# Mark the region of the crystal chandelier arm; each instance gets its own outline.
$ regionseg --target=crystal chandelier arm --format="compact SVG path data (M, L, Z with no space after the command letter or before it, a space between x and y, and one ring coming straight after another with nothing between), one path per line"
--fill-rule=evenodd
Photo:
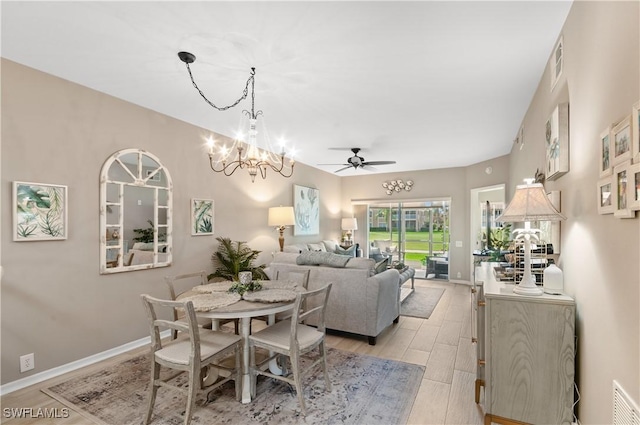
M180 59L185 63L192 83L203 99L212 107L220 111L223 111L234 107L237 105L248 96L248 91L249 85L254 79L254 73L253 70L251 75L247 81L241 97L232 104L227 106L222 107L218 107L207 98L202 91L197 85L192 74L189 64L195 62L195 55L187 52L179 52L178 55Z

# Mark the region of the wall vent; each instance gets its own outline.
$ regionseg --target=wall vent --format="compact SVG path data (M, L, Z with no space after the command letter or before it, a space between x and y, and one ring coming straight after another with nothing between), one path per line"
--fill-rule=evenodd
M618 382L614 380L613 383L613 425L640 425L640 410L637 405L622 388Z

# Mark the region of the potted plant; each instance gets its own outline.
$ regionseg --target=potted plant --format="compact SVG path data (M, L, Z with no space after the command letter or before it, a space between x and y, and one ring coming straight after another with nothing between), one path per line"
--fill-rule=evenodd
M234 281L240 280L238 274L243 271L251 271L253 280L260 279L269 279L264 270L265 264L255 266L254 262L262 251L252 250L245 242L233 241L229 238L217 237L216 239L219 243L218 250L212 255L212 259L215 269L214 273L208 275L209 280L216 277Z

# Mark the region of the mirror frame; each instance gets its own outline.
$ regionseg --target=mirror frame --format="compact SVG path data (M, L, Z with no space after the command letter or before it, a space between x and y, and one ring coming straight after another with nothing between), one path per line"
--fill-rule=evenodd
M104 163L100 175L100 274L108 274L171 266L172 261L172 194L173 186L171 177L168 171L157 157L149 152L139 149L131 148L118 151L111 155ZM153 261L149 263L125 266L123 263L124 259L124 247L121 238L117 245L107 245L107 232L110 227L119 228L122 234L123 224L124 186L143 187L154 189L153 246ZM110 180L109 172L114 164L118 164L128 172L133 182L128 181ZM129 154L137 154L137 165L135 174L122 162L121 157ZM108 184L114 184L119 186L119 193L117 202L108 202L107 195ZM119 208L118 224L107 224L107 210L112 206ZM146 157L158 164L158 168L147 175L143 175L143 159ZM117 264L113 267L107 267L107 249L118 249ZM166 179L166 185L162 186L146 184L159 172L164 172ZM159 205L158 194L159 190L167 190L167 206ZM166 224L158 224L158 212L162 209L166 209ZM166 247L166 261L159 261L159 246ZM163 229L166 234L166 241L159 243L158 239L159 229Z

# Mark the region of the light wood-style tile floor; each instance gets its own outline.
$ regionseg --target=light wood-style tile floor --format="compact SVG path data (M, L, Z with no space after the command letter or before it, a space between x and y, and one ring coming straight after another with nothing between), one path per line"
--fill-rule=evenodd
M445 287L445 292L429 319L423 319L401 316L399 323L386 329L379 337L375 346L369 345L366 338L353 337L331 334L327 335L327 346L349 351L422 365L426 366L424 375L408 421L409 424L448 424L483 425L483 407L474 403L475 362L475 346L471 342L471 312L470 289L468 285L416 279L415 286ZM64 408L62 404L42 393L40 389L65 381L76 375L83 375L102 368L109 363L116 363L144 352L148 348L140 348L93 365L3 396L0 400L2 408L0 423L10 425L50 424L54 425L89 424L88 420L70 409L68 418L48 419L7 419L3 413L6 408Z

